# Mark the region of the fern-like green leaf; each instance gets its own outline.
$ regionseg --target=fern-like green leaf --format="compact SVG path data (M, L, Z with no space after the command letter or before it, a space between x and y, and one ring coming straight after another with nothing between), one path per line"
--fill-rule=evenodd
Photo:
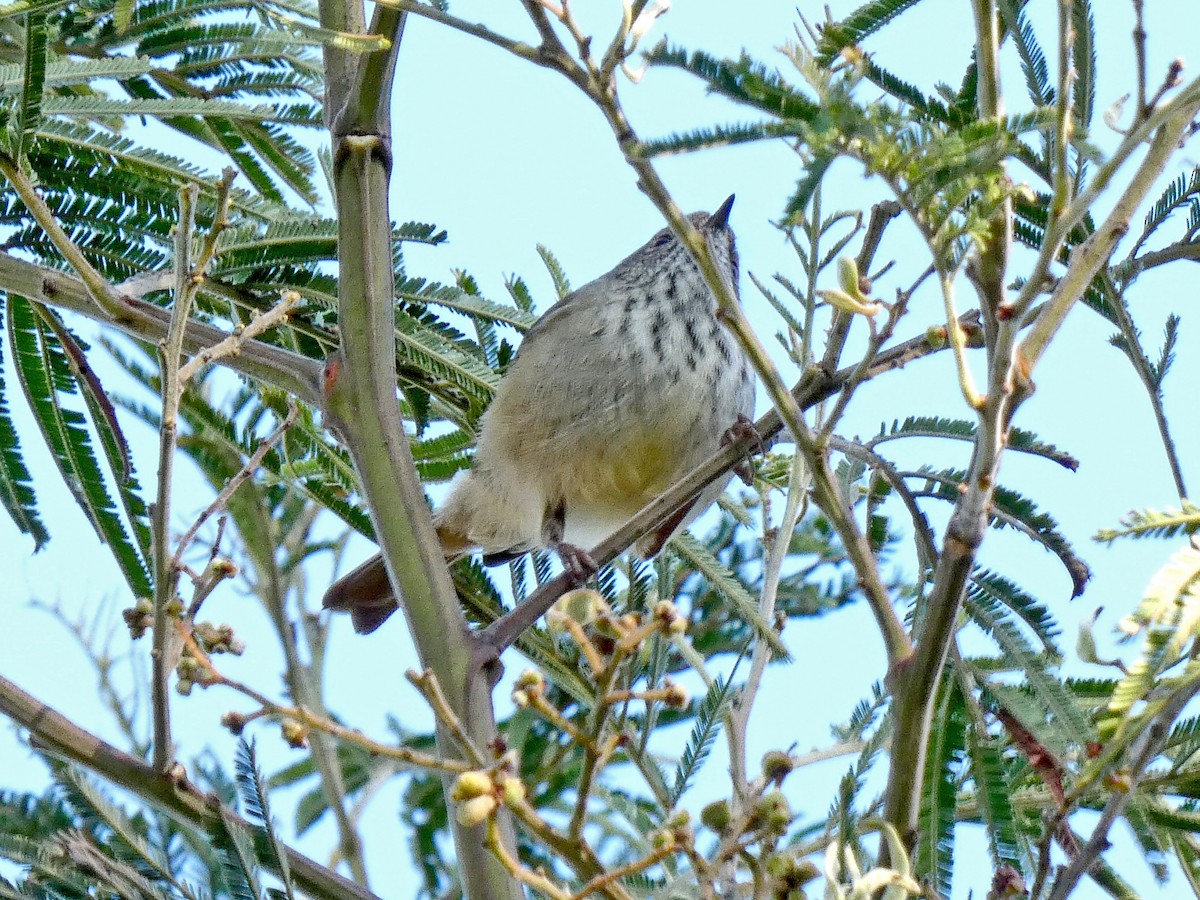
M1081 594L1091 576L1090 568L1075 552L1061 531L1056 520L1047 514L1040 512L1032 500L1010 488L996 486L989 521L994 528L1012 527L1037 542L1056 555L1072 580L1074 597ZM916 473L904 473L906 477L919 477L927 479L927 490L916 495L935 496L954 504L959 498L958 486L966 480L966 474L963 470L947 469L936 472L924 467Z
M1073 83L1072 88L1073 95L1072 112L1077 131L1085 134L1090 128L1094 112L1097 58L1095 46L1095 24L1090 0L1073 0L1071 14L1074 37L1072 52Z
M78 411L62 406L60 394L77 392L77 382L61 345L42 319L34 305L23 298L9 295L8 335L15 370L35 419L67 487L103 542L107 544L135 596L147 596L152 592L146 566L137 547L132 544L118 515L93 452L83 417Z
M537 251L551 277L559 301L565 298L572 292L569 280L557 257L545 245L537 244Z
M915 869L919 876L935 884L941 896L950 896L953 867L956 800L965 745L966 727L965 707L961 692L953 678L942 680L935 708L935 721L928 750L918 830L919 838L915 851Z
M897 16L916 5L919 0L871 0L840 21L827 26L822 30L818 52L823 63L830 64L845 48L857 45L865 38L877 32Z
M820 106L800 93L777 73L771 71L744 54L737 60L720 60L699 50L690 54L680 48L671 48L665 40L646 54L647 63L681 68L699 77L707 83L709 90L753 107L778 119L813 123L821 113Z
M294 900L288 866L288 858L276 833L270 811L267 786L258 766L254 744L244 739L239 740L235 758L235 778L244 807L250 819L261 824L273 854L273 861L278 865L280 879L284 887L284 895L290 900Z
M49 535L38 513L33 481L23 459L17 432L11 417L7 399L8 395L4 381L0 377L0 501L19 530L33 538L35 550L40 549L49 539ZM4 307L0 301L0 311Z
M1015 584L996 573L978 567L971 572L968 592L983 602L983 595L1004 606L1022 620L1034 633L1047 651L1054 655L1061 655L1054 638L1061 632L1058 625L1046 606L1022 590Z
M1132 511L1120 519L1120 527L1116 529L1100 529L1093 538L1099 542L1110 543L1121 538L1172 538L1182 534L1193 535L1200 527L1200 506L1184 500L1179 508L1167 507L1161 510L1150 508Z
M707 580L712 587L735 607L740 617L753 628L758 639L766 641L771 648L775 659L784 660L789 658L787 649L772 625L764 620L754 599L744 585L714 556L710 550L685 531L670 540L669 547Z
M1047 61L1032 25L1024 15L1023 0L1000 0L1008 33L1019 55L1028 93L1035 106L1044 107L1054 105L1055 89L1051 83Z
M25 39L21 99L18 110L16 158L23 159L30 133L40 125L43 109L43 97L47 60L47 24L44 14L30 11L25 18Z
M1069 742L1078 745L1094 738L1095 729L1087 714L1073 694L1048 667L1051 661L1036 653L999 603L983 592L969 593L964 600L964 612L995 640L1003 652L1024 674L1031 697L1051 716L1060 732ZM1037 733L1040 729L1030 728Z
M696 712L694 725L676 770L670 797L672 805L676 804L708 756L719 732L732 697L732 678L726 679L717 675Z
M986 832L994 870L1003 865L1011 865L1020 872L1023 867L1017 816L1012 803L1014 788L1006 770L1000 741L971 727L968 733L968 758L981 820Z
M963 420L924 416L910 416L902 422L894 422L889 429L881 428L879 435L867 443L872 449L880 444L893 439L907 437L940 437L970 442L974 440L977 432L975 423ZM1042 442L1031 432L1013 427L1008 434L1007 448L1013 450L1045 458L1073 471L1077 470L1079 463L1076 458L1050 444Z

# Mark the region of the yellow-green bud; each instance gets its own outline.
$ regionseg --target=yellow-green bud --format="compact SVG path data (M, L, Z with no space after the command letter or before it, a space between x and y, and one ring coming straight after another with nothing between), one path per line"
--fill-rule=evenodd
M494 782L490 774L482 770L474 770L459 774L453 785L451 791L451 799L456 802L467 800L491 793L495 786Z
M730 824L732 817L730 805L727 800L721 800L710 803L701 809L700 820L702 824L717 833L722 833Z
M285 719L281 724L281 732L284 740L291 747L297 749L303 749L307 747L307 739L310 729L302 723L291 719Z
M497 799L489 793L467 800L459 805L456 812L456 819L462 826L471 827L484 823L493 813L499 805Z
M518 778L508 777L501 782L501 796L504 803L510 805L518 804L525 800L527 792L525 786Z
M766 865L766 871L773 878L781 880L788 879L793 871L794 863L794 859L790 854L784 853L774 853L767 858Z
M787 829L793 818L789 803L782 793L778 791L773 791L764 795L757 803L756 812L768 830L777 834L783 834Z
M856 259L849 256L840 256L837 261L838 271L838 282L841 289L849 296L861 302L869 302L869 298L863 294L860 275Z
M779 785L794 768L790 754L775 750L766 752L762 759L762 772L767 781Z
M674 829L686 828L691 823L691 815L689 811L685 809L678 809L664 822L664 827Z
M876 301L872 302L864 302L841 290L830 289L816 291L817 295L828 304L847 313L864 315L872 318L884 307Z
M559 613L583 625L587 625L594 621L600 609L604 607L604 597L595 590L583 588L570 591L563 595L555 604L553 609Z

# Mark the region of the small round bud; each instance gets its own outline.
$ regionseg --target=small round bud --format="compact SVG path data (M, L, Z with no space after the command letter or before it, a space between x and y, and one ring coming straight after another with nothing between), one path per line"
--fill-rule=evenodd
M210 567L213 574L225 578L236 576L240 572L240 567L230 559L225 557L217 557L211 562Z
M785 833L793 818L789 803L782 793L778 791L773 791L764 795L757 803L755 813L769 832L781 835Z
M307 740L310 729L302 723L291 719L284 719L281 724L281 733L284 740L289 746L295 749L305 749L309 745Z
M656 849L667 850L673 850L677 845L676 837L672 830L666 829L661 829L650 834L650 838L651 842Z
M501 781L500 786L501 799L505 804L510 805L518 804L525 800L527 794L525 786L518 778L512 777L506 777Z
M681 808L676 810L664 823L664 827L666 827L674 830L688 827L691 822L691 815L689 811Z
M189 696L193 687L193 682L189 679L180 677L177 681L175 686L176 692L182 696Z
M933 349L941 349L947 344L947 332L944 326L935 325L928 328L925 333L925 342Z
M129 631L131 639L135 640L143 636L153 625L153 611L151 602L143 598L133 607L122 610L122 617ZM143 604L150 608L143 611Z
M794 862L794 857L787 853L775 853L770 855L767 859L765 867L768 874L773 878L783 881L788 879L792 871Z
M664 695L664 702L668 707L676 709L681 709L687 706L690 701L690 697L686 689L674 681L667 679L664 683L665 694Z
M654 616L665 634L681 634L686 631L688 623L686 619L681 615L677 606L674 602L668 600L658 601L654 609Z
M526 707L535 699L544 695L546 687L545 680L541 673L532 669L526 669L518 678L513 688L512 697L515 704L522 708Z
M228 711L221 716L220 723L223 727L227 728L234 736L241 735L248 721L247 717L243 714L233 711Z
M483 824L495 811L499 804L497 799L489 794L474 797L459 804L456 813L456 819L462 826L471 827Z
M587 625L594 621L605 602L603 596L595 590L583 588L570 591L566 593L555 603L553 610L583 625Z
M721 800L710 803L701 809L700 820L703 825L717 833L722 833L730 824L732 817L730 805L727 800Z
M489 794L494 790L495 784L489 773L482 770L473 770L460 774L452 785L451 792L451 800L458 802Z
M794 768L790 754L780 751L769 751L762 757L762 772L768 782L774 782L778 787Z

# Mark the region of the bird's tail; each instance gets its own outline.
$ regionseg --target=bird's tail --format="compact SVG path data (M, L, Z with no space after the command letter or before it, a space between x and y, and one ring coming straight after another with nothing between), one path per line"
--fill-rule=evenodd
M398 609L398 604L390 583L382 555L377 554L335 582L325 593L322 603L323 607L332 611L349 612L354 629L358 634L370 634ZM447 561L454 560L473 548L465 534L460 534L443 525L438 525L437 534Z

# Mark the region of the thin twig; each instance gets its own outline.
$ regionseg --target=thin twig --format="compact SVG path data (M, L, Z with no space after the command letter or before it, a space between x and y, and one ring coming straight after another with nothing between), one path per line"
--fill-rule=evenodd
M86 286L89 294L108 319L120 322L126 313L126 304L99 271L94 268L77 244L73 241L59 223L54 213L19 166L17 162L5 153L0 153L0 173L5 176L32 216L64 259L72 266Z
M191 260L195 207L199 188L194 183L181 186L179 193L180 220L174 234L174 305L166 337L159 346L161 405L157 478L157 497L152 509L151 526L154 561L154 610L152 634L152 682L153 762L157 771L166 772L173 762L174 754L171 737L169 680L174 653L170 650L175 630L169 626L174 612L169 608L177 604L178 567L174 563L170 549L170 516L180 397L179 366L184 332L190 312L192 267Z
M280 301L270 308L254 316L251 321L213 346L196 353L187 363L180 367L180 383L185 384L196 376L202 368L214 362L222 360L227 357L238 355L247 344L269 329L286 321L291 312L300 301L300 296L297 292L288 290L282 293Z
M793 533L807 506L808 475L806 463L800 454L793 454L784 510L779 526L773 530L763 574L759 605L759 612L764 622L771 622L774 618L778 589L784 563L789 555ZM771 649L765 641L756 641L753 649L749 674L743 686L738 690L729 713L727 729L731 774L734 797L743 798L749 794L746 754L749 721L757 693L771 655ZM764 521L764 529L770 524Z
M1147 74L1146 51L1147 34L1144 24L1144 0L1132 0L1135 22L1132 36L1134 47L1136 65L1137 99L1136 116L1140 117L1145 115L1148 110L1147 95Z
M452 736L460 748L474 765L481 767L487 764L484 755L467 734L461 722L450 706L432 670L426 668L422 673L411 670L406 671L406 679L418 689L429 704L435 715Z
M257 449L240 469L228 480L214 499L179 540L176 551L172 559L172 565L176 567L180 565L182 556L199 530L211 516L224 509L232 496L240 486L257 472L267 454L294 424L299 414L299 408L295 403L291 403L286 417L268 437L261 441Z
M265 716L281 720L294 720L309 728L318 730L377 755L417 768L439 772L459 773L479 768L475 761L461 761L413 750L408 747L385 744L369 737L360 731L349 728L303 707L278 703L245 683L227 676L216 667L207 653L197 643L194 636L180 623L178 627L183 642L192 658L198 663L203 673L201 683L208 687L219 685L230 689L254 701L260 708L257 712L240 716L241 722Z
M69 310L150 343L163 340L169 327L171 312L156 305L130 297L126 298L123 319L113 320L94 299L83 281L59 270L29 262L4 252L0 252L0 289L23 296L52 308ZM311 405L318 405L321 399L320 384L322 364L299 354L258 341L251 341L241 348L239 354L219 360L221 365L256 380L282 389ZM199 352L216 345L229 336L226 332L205 323L193 320L188 322L184 338L185 352Z
M1153 412L1175 486L1180 500L1188 498L1182 467L1165 412L1161 388L1156 382L1154 372L1140 342L1139 335L1124 297L1124 291L1118 289L1110 273L1106 272L1104 276L1112 301L1109 305L1126 346L1126 354L1144 387Z

